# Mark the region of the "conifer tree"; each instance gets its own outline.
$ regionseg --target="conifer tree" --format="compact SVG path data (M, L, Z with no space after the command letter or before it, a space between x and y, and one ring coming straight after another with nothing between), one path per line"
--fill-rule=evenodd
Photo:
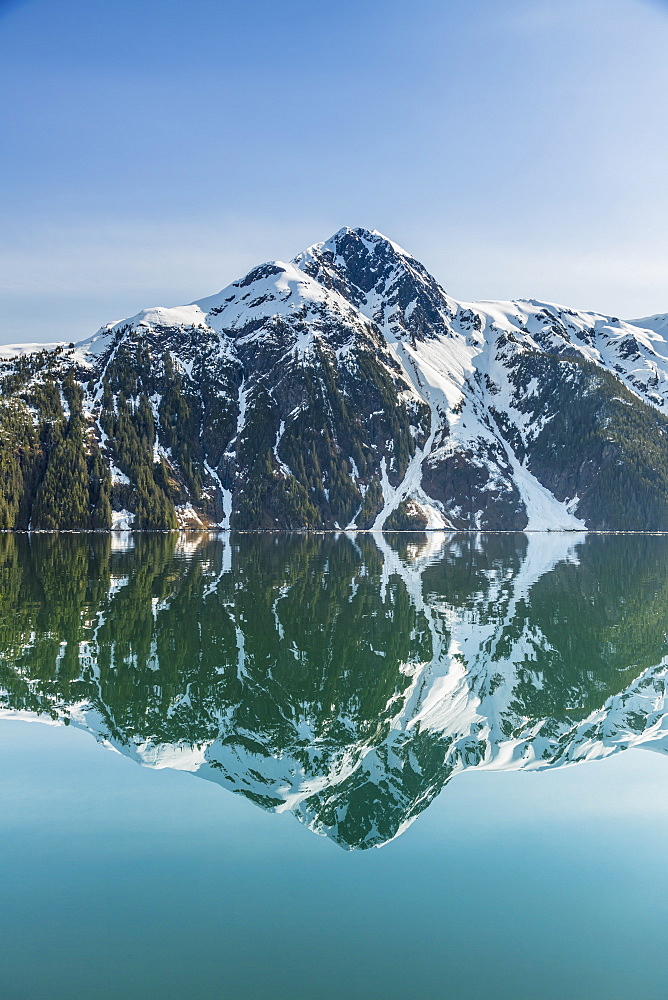
M59 436L49 457L45 475L38 492L33 512L31 525L33 529L68 530L84 530L90 528L89 491L89 477L84 448L84 422L80 413L72 411L65 432Z

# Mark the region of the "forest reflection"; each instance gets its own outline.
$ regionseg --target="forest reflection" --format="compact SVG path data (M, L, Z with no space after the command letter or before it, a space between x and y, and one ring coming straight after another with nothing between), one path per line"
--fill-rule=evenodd
M656 536L415 534L38 534L30 536L2 533L0 545L0 715L36 715L83 727L145 765L189 769L271 810L290 810L304 823L349 849L381 845L405 829L457 772L474 767L519 768L554 767L640 745L664 752L668 602L668 539Z

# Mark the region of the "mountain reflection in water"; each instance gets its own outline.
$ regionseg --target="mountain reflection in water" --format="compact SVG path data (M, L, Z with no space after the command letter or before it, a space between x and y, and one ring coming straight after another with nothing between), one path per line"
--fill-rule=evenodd
M189 770L272 810L289 810L308 827L348 849L379 846L401 833L457 773L466 769L539 769L599 758L633 746L667 752L666 695L668 599L668 537L555 534L361 534L351 535L204 534L200 535L0 535L0 716L51 719L80 727L144 765Z

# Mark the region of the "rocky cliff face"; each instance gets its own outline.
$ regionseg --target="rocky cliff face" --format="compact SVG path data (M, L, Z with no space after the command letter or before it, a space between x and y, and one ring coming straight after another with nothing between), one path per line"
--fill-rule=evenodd
M6 348L0 368L0 528L70 528L212 526L254 529L341 528L668 529L668 450L667 446L668 344L661 316L631 323L536 302L463 304L451 299L418 261L379 233L346 229L287 263L264 264L213 297L176 309L155 308L105 328L83 343L36 349Z

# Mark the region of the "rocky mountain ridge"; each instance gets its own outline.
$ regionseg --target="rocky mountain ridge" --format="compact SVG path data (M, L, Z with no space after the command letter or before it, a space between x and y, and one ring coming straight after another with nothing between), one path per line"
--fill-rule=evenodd
M346 228L292 260L261 265L216 295L184 307L148 309L77 344L3 348L0 366L0 528L44 529L216 527L250 529L351 529L668 530L668 341L665 316L630 322L533 301L461 303L451 298L417 260L377 232Z

